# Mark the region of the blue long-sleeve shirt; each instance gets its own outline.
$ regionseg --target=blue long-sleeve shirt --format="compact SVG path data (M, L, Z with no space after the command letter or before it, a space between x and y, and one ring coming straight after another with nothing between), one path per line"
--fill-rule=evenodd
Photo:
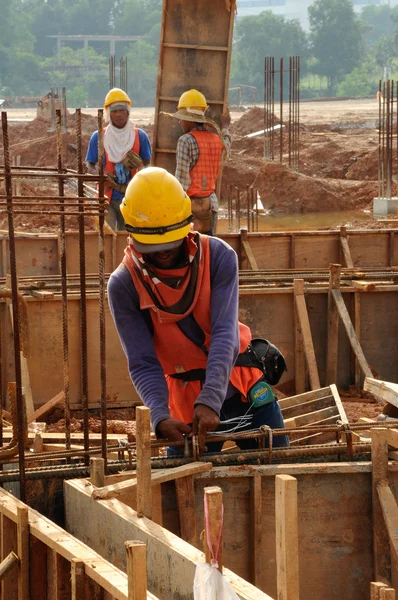
M145 406L150 407L153 429L161 421L170 417L168 406L168 390L163 370L155 351L150 317L147 311L140 310L138 295L129 272L122 263L111 275L108 285L108 302L128 364L129 372L133 383ZM239 351L238 304L238 266L236 252L221 239L210 237L210 251L211 295L210 301L211 321L211 337L206 372L206 379L196 403L205 404L219 414L223 403L227 395L230 374ZM190 343L187 338L187 348Z

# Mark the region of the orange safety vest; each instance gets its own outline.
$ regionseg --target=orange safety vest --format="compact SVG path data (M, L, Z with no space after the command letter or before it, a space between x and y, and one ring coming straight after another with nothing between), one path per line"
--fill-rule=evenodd
M104 168L104 175L109 174L115 177L115 163L111 162L107 153L104 149L106 160ZM133 143L132 151L139 155L140 149L140 142L138 128L134 127L135 134L134 145ZM113 189L105 180L104 187L104 193L109 203L112 196ZM132 177L141 169L130 169L131 177ZM104 131L105 134L106 127Z
M202 198L208 196L215 191L216 185L216 180L220 169L223 146L221 140L217 134L204 130L193 130L189 132L196 139L199 149L199 157L197 162L190 172L191 184L187 191L188 197L198 197Z
M195 319L205 334L205 347L209 349L211 341L211 324L210 305L211 293L209 237L196 234L200 247L197 252L201 252L194 296L191 306L183 315L176 315L163 311L154 305L154 302L137 271L137 267L131 255L131 247L126 248L124 262L132 277L134 285L139 296L141 310L149 309L154 331L153 341L158 359L166 376L169 394L169 409L171 417L190 424L193 418L194 405L200 393L202 385L200 381L184 381L168 376L177 373L181 373L195 369L206 369L207 356L197 345L186 337L176 323L192 312ZM242 393L242 401L247 401L246 396L253 385L262 378L262 373L259 369L247 367L233 367L230 377L230 383ZM244 352L252 339L250 328L239 322L240 344L239 353ZM160 282L159 287L163 301L165 301L167 290L171 290L169 307L176 302L176 290ZM195 234L188 234L190 244ZM189 282L185 282L183 287L187 288Z

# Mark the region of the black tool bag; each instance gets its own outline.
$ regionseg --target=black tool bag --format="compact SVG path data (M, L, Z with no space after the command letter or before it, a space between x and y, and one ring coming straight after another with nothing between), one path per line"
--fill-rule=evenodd
M260 369L264 375L265 381L271 385L277 385L287 367L286 362L284 357L277 347L265 339L259 338L253 338L245 352L239 355L235 363L235 366L255 367Z

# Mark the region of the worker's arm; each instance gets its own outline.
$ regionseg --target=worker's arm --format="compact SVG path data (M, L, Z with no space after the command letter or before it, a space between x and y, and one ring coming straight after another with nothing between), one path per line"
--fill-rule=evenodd
M145 167L149 166L151 162L152 152L151 147L148 136L144 130L138 129L139 136L140 142L140 150L139 154L143 162L143 166Z
M96 166L98 162L98 131L95 131L91 136L86 156L85 160L87 168L87 172L91 174L97 174L97 170Z
M140 310L138 296L129 273L125 265L120 265L116 271L110 277L108 285L108 299L109 305L123 349L127 359L129 372L133 383L140 397L146 406L150 408L152 424L154 431L161 421L171 419L168 407L168 390L163 370L158 360L153 343L150 325L145 317L145 312Z
M226 396L230 375L239 351L238 304L238 267L237 256L233 249L217 238L210 238L211 274L211 340L206 370L206 380L195 404L193 427L194 432L199 432L213 431L218 425L221 408Z
M176 167L175 176L186 192L190 188L191 182L190 171L193 166L193 143L197 146L195 138L189 134L185 134L180 137L177 144L176 157Z

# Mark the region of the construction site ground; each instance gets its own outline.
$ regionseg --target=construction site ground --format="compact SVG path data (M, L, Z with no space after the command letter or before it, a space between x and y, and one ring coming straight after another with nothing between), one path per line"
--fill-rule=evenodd
M230 159L224 163L219 230L228 231L225 207L228 186L246 189L247 184L257 189L266 212L260 219L259 228L263 230L298 229L329 229L345 224L349 227L372 228L391 227L393 222L383 223L371 217L373 198L378 195L378 130L379 106L376 100L303 102L300 107L300 173L286 167L287 129L282 130L283 164L279 164L279 131L275 132L275 161L264 161L264 135L250 138L244 136L264 128L264 109L260 106L231 110L232 151ZM35 116L35 110L8 110L11 157L20 156L22 166L56 167L56 133L50 130L51 122ZM59 221L55 215L17 215L14 221L16 230L31 232L53 232L57 230ZM361 403L353 390L342 398L350 422L356 422L360 416L375 418L382 410L382 406L368 401ZM68 115L68 131L63 134L63 155L64 167L77 168L74 110ZM120 410L108 415L110 431L124 433L130 429L129 421L134 417L134 409ZM82 144L84 153L92 133L97 127L96 109L82 109ZM23 181L21 194L44 196L59 193L56 186L34 181ZM154 108L132 109L131 118L151 136L153 130ZM49 417L49 431L61 431L64 425L60 406ZM72 432L81 430L81 416L77 413L73 417ZM94 413L89 425L92 431L100 430L100 421ZM7 213L0 215L0 230L7 230ZM76 217L67 217L67 228L77 229ZM2 138L0 137L0 162L2 162ZM87 229L95 229L87 218ZM289 106L284 105L285 120ZM279 123L278 113L273 122Z

